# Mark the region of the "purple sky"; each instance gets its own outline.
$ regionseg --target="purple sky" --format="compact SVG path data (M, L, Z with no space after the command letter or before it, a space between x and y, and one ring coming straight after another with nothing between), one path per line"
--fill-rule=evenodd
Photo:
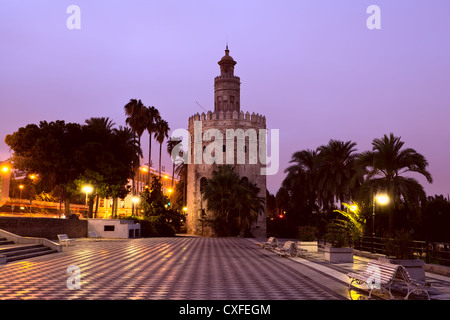
M16 131L19 127L42 120L62 120L82 123L89 117L110 117L118 125L124 125L123 105L133 98L141 99L145 105L155 105L173 129L186 128L188 117L202 111L196 101L207 109L213 109L213 79L220 73L217 63L224 54L225 45L228 40L231 55L237 62L235 72L241 79L241 110L265 114L268 129L280 129L280 169L277 175L268 177L268 188L273 194L278 190L292 154L296 151L325 144L332 138L357 142L358 152L370 149L372 140L392 132L427 158L435 182L431 185L419 178L429 195L450 193L450 40L450 0L419 1L409 0L328 0L292 1L239 0L217 1L210 0L110 1L34 1L1 0L0 5L0 86L1 122L0 161L9 158L9 150L4 141L5 135ZM67 6L77 4L81 10L81 30L69 30L66 26ZM381 30L368 30L366 8L373 3L381 7ZM147 154L148 136L143 136L143 150ZM157 159L158 153L155 146L152 159ZM170 165L168 156L164 155L166 166Z

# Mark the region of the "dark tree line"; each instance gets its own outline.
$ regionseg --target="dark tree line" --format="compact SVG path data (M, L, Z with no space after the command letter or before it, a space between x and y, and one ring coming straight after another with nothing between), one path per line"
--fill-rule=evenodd
M134 164L142 153L139 143L134 134L129 128L124 127L114 128L114 124L107 118L93 118L86 120L85 124L67 123L61 120L52 122L42 121L38 125L32 124L19 128L17 132L6 136L5 141L13 152L12 160L14 168L39 177L33 181L38 192L56 193L65 204L65 213L69 215L71 199L82 193L81 189L83 185L88 184L93 187L93 191L90 195L90 215L92 216L92 204L94 198L108 197L113 199L122 198L128 194L127 181L132 174Z
M432 178L427 169L428 163L425 157L412 148L405 148L402 139L391 134L372 141L372 150L357 153L356 143L349 141L330 140L328 144L320 146L314 150L303 150L293 153L291 164L285 171L287 175L276 195L278 211L286 211L285 221L288 233L295 236L295 230L301 225L314 225L322 228L336 216L334 209L343 209L342 203L356 203L367 218L371 217L373 206L374 196L379 193L387 194L390 200L388 205L377 209L378 215L377 234L393 234L395 230L403 228L414 228L423 215L423 209L427 201L423 187L412 175L424 176L428 182L432 183ZM369 225L372 219L367 219Z

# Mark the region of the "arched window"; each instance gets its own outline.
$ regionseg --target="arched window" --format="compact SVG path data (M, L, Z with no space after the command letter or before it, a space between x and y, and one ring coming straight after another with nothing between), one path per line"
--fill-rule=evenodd
M245 176L241 178L241 182L246 183L250 182L249 181L249 179Z

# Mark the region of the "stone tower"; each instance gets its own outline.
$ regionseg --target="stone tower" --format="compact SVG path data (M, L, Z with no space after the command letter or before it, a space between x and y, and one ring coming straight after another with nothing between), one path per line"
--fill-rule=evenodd
M228 44L225 51L225 55L218 63L220 67L220 76L215 77L214 84L214 112L225 112L229 111L231 112L235 111L240 112L240 78L234 75L234 67L236 63L233 58L229 55Z
M234 75L234 68L237 62L230 56L227 44L224 57L218 62L220 69L220 75L214 78L214 111L190 116L188 124L188 130L191 138L190 155L190 162L187 169L187 213L186 224L188 233L207 236L214 236L214 230L199 221L202 211L211 218L212 213L208 212L206 203L202 198L200 190L208 178L212 178L212 173L220 164L230 164L235 167L235 172L243 179L247 179L258 186L260 190L259 196L266 199L266 176L261 174L261 168L265 162L258 159L260 146L265 147L265 138L266 120L264 116L258 114L241 111L240 90L240 78ZM256 237L266 237L266 215L265 211L259 212L256 222L252 225L251 232ZM214 155L214 163L207 159L208 155ZM260 144L260 136L264 139Z

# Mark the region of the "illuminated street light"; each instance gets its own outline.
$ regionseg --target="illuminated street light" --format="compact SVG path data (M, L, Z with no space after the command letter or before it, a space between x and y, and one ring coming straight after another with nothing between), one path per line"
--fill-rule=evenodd
M185 212L189 209L186 207L187 206L183 207L183 211Z
M136 196L132 197L132 201L135 205L136 204L140 201L140 198Z
M20 201L22 198L22 191L24 187L24 185L19 185L20 193Z
M87 217L88 207L88 194L92 192L93 190L93 188L91 186L87 185L82 188L82 189L86 194L85 210L85 214Z
M383 194L381 195L379 195L375 197L377 202L382 205L384 205L388 203L389 201L389 197L387 195Z
M7 166L5 165L1 167L1 172L4 173L8 173L10 170L11 169Z
M139 203L140 199L138 196L134 196L131 198L132 204L132 212L136 212L137 214L138 210L134 208L137 208L137 204Z
M389 201L389 197L385 194L380 194L378 195L374 195L373 200L373 213L372 217L373 217L372 233L372 237L376 236L375 235L375 220L376 202L377 202L381 205L386 205Z

